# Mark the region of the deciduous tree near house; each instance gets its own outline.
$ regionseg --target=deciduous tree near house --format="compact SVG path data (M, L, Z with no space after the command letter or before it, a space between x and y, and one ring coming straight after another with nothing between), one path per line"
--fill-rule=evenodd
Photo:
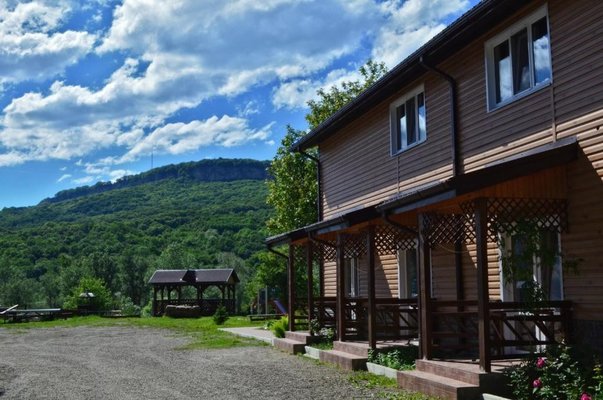
M288 150L294 143L307 133L288 126L287 133L283 139L275 157L268 170L274 179L268 182L268 203L276 209L274 215L268 222L268 227L271 234L278 234L310 224L317 220L317 202L318 188L316 178L316 166L315 162L297 152L293 154ZM321 89L317 90L317 99L307 102L310 110L306 117L309 127L313 129L373 84L388 71L384 64L370 60L359 69L360 78L352 81L346 81L327 90ZM317 156L316 149L308 152L311 156Z

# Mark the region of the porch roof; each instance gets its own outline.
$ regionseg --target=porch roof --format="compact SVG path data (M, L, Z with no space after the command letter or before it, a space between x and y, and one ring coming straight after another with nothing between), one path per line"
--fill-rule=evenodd
M239 278L233 268L220 268L216 269L206 269L184 270L156 270L148 282L153 285L162 285L171 284L179 285L212 284L234 284L239 282Z
M377 212L395 214L405 212L416 208L452 198L523 176L530 175L549 168L566 164L576 159L578 155L579 146L576 137L573 136L549 143L509 157L498 160L482 168L441 181L426 187L404 192L395 197L376 206Z
M523 0L484 0L471 9L433 38L401 62L382 78L298 141L292 145L291 151L299 151L315 146L323 140L362 115L377 104L393 94L403 86L427 72L421 63L425 62L436 65L444 60L490 29L496 24L517 11L527 3Z
M269 246L281 245L296 241L313 234L322 234L348 228L354 225L372 220L386 214L399 214L430 205L523 176L529 175L574 161L578 156L579 147L576 137L568 137L494 162L481 169L429 184L403 192L393 198L376 205L367 206L353 210L335 217L306 226L302 228L265 239L265 243Z

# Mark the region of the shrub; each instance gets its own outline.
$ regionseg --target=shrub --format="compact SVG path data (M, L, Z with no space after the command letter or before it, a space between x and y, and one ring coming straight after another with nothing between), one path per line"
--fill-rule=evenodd
M229 317L228 313L224 305L221 305L217 307L216 311L213 316L213 320L216 325L223 325Z
M73 290L71 295L66 300L63 307L66 309L75 309L79 307L85 307L91 311L100 311L109 310L112 305L112 297L103 280L99 278L87 277L83 277ZM95 297L79 297L83 293L92 293Z
M539 357L533 354L519 365L507 369L505 373L509 378L512 391L515 399L520 400L531 400L535 399L550 400L574 400L603 399L603 376L600 365L595 363L592 355L584 355L569 346L562 345L549 348L545 356Z
M415 346L407 346L403 347L398 347L393 349L381 350L369 350L368 361L380 365L399 370L409 370L415 368L415 361L418 356L418 348Z
M272 324L271 329L274 334L277 338L284 338L285 336L285 332L287 331L288 327L288 317L285 316L280 319Z

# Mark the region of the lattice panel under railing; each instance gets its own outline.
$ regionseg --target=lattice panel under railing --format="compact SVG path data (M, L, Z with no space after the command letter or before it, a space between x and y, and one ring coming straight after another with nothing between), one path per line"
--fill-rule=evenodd
M409 232L407 233L388 225L381 225L376 227L374 232L375 236L375 244L376 252L381 255L396 254L398 250L408 250L416 248L416 242L417 236Z
M551 230L561 233L567 231L568 225L567 204L565 200L559 199L549 199L489 198L487 201L488 223L488 235L490 240L498 242L501 232L512 235L518 232L522 224L527 223L539 228ZM474 202L470 202L460 205L465 212L472 213L475 208Z
M453 243L457 241L462 241L468 243L475 243L475 233L472 214L462 213L464 214L449 214L427 213L424 215L426 219L426 235L430 244L436 244Z

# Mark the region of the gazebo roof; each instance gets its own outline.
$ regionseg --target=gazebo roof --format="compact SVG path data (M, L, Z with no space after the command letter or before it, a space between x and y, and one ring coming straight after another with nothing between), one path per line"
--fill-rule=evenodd
M218 269L205 269L183 270L156 270L148 282L153 285L178 284L187 284L191 285L198 284L234 284L239 282L239 279L234 269L230 268L222 268Z

